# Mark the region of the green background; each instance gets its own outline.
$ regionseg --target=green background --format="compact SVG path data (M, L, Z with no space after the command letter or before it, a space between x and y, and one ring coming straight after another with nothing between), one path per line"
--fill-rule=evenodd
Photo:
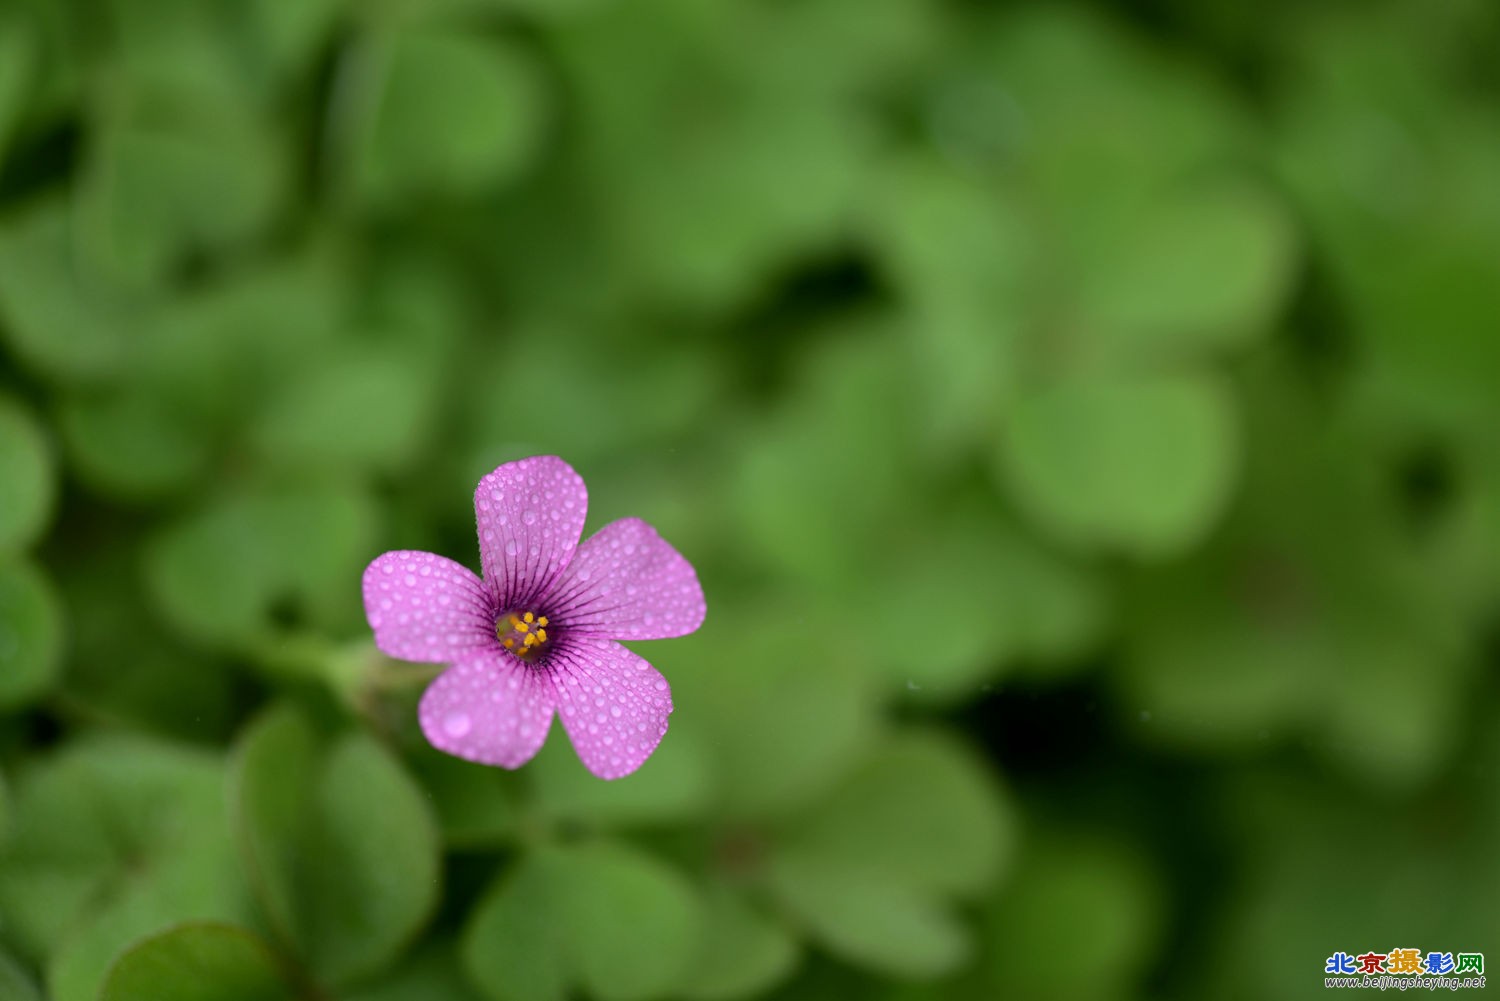
M0 1001L634 1001L1240 998L1320 997L1325 956L1400 948L1499 953L1500 740L1500 7L1487 1L1019 4L949 0L0 0ZM413 707L430 672L378 656L360 609L359 574L384 549L428 549L477 566L470 492L501 461L552 452L569 460L590 486L590 526L641 515L698 567L710 612L694 637L637 646L672 681L677 712L660 751L632 778L604 784L582 770L558 727L535 762L512 774L440 756L421 740Z

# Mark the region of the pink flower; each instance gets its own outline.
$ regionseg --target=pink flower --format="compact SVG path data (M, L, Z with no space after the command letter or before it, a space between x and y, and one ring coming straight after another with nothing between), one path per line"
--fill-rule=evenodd
M481 763L517 768L537 754L558 712L581 760L596 776L610 780L632 773L650 756L666 732L672 707L668 681L646 661L615 641L676 637L694 632L702 623L707 608L694 568L645 522L631 517L608 524L580 545L588 498L582 478L558 456L541 456L504 464L482 479L474 493L483 579L452 560L423 551L389 551L372 562L363 576L363 599L377 647L394 658L452 665L426 689L418 713L426 738L441 751Z

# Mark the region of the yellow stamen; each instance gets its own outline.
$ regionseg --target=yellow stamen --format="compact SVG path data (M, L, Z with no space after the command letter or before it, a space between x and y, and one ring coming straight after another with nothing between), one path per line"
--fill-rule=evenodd
M537 615L533 610L513 613L507 613L497 620L495 628L496 636L503 648L522 660L530 662L542 655L549 638L545 627L548 621L546 617Z

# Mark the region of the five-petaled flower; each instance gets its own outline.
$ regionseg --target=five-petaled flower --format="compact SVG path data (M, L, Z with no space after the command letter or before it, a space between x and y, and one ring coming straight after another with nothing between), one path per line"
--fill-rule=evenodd
M697 630L707 610L694 568L644 521L632 518L612 522L580 544L588 497L582 478L560 458L544 455L504 464L481 480L474 495L483 578L450 559L420 551L387 552L372 562L362 578L365 609L379 649L395 658L452 665L427 687L418 712L427 739L442 751L477 762L516 769L541 748L555 712L559 714L581 760L597 777L612 779L632 773L650 756L666 732L672 705L668 682L653 666L615 641L678 637Z

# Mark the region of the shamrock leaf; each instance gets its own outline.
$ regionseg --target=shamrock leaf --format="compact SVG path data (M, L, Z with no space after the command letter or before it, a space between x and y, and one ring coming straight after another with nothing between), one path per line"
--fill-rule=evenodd
M562 1001L574 986L598 1001L641 1001L673 992L687 974L700 922L700 903L689 885L672 869L622 844L602 842L568 847L549 847L528 854L494 886L471 914L464 936L464 959L473 978L494 1001Z
M255 934L234 925L205 922L182 923L138 942L120 956L111 967L98 1001L295 1001L299 997L268 947Z
M46 959L48 988L56 1001L94 1001L111 961L122 947L169 922L190 918L241 919L250 903L231 848L222 794L223 763L213 755L133 738L115 737L76 742L58 754L36 761L17 778L14 831L0 856L0 900L12 940L32 956Z
M297 488L261 488L227 498L169 527L148 546L145 570L147 583L166 618L184 633L220 647L250 644L272 627L272 613L279 602L294 601L299 612L312 619L350 621L358 615L358 594L342 584L357 577L370 549L374 511L368 498L359 491L326 486Z
M994 990L1010 990L1036 999L1074 999L1136 996L1131 988L1141 977L1161 934L1163 903L1156 878L1132 849L1114 842L1089 840L1045 830L1028 835L1015 865L1015 875L990 904L984 933L987 941L985 975Z
M1144 557L1157 558L1183 551L1205 535L1226 508L1238 466L1237 418L1225 385L1205 375L1160 374L1151 376L1078 376L1019 394L1003 427L998 458L1001 471L1016 497L1035 521L1063 540L1083 548L1116 548Z
M63 637L62 610L52 585L43 572L22 559L0 559L0 709L23 705L34 700L48 689L56 678L60 664Z
M42 994L26 972L14 958L4 950L0 950L0 1001L44 1001Z
M427 921L436 903L440 868L438 834L421 791L388 752L364 734L348 734L322 746L312 725L291 706L283 706L260 717L241 738L231 776L235 834L254 888L277 935L324 981L337 984L356 980L387 966Z
M721 881L715 880L704 891L702 925L697 956L681 990L683 995L693 1001L720 1001L757 996L789 976L799 960L800 948L788 929L745 900L737 891Z
M783 906L831 950L859 964L905 976L932 976L954 969L970 952L971 937L947 904L947 898L972 896L997 876L1010 856L1011 820L989 774L961 748L936 735L911 733L890 738L842 783L801 816L787 819L773 845L769 868L770 885Z
M477 195L513 181L539 155L550 116L549 98L532 57L517 45L493 37L418 27L377 43L386 74L370 133L357 160L356 185L376 205L397 205L409 197L443 193L461 197Z

